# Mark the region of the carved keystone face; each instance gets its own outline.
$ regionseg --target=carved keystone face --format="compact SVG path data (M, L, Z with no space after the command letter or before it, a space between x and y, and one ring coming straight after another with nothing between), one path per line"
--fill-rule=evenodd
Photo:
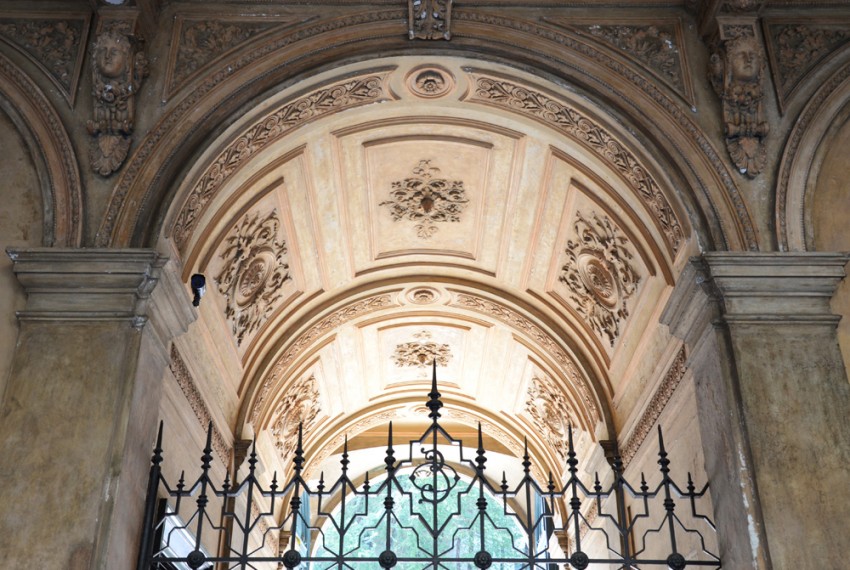
M119 77L125 72L129 59L129 55L130 47L128 42L119 36L112 34L106 34L99 39L95 51L95 61L98 71L105 77L114 79Z
M729 54L730 71L733 79L740 82L753 82L758 80L760 69L760 60L758 50L752 39L740 39L732 43Z

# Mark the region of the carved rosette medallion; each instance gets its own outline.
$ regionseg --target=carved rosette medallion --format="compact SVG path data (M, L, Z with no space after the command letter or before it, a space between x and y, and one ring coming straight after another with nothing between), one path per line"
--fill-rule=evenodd
M306 434L314 427L320 411L318 384L314 375L303 378L287 389L284 396L275 409L271 426L271 431L275 447L281 460L286 464L296 449L299 424L303 426L303 430Z
M721 99L727 150L738 171L749 178L753 178L762 172L766 163L765 141L769 128L763 105L765 93L764 82L766 63L764 52L756 36L754 28L743 25L730 25L722 29L721 41L711 57L709 77L713 87Z
M148 62L142 50L143 40L132 34L127 26L117 22L113 26L107 27L98 35L93 47L92 62L94 119L87 121L87 129L93 139L90 145L90 163L93 170L102 176L109 176L120 168L127 156L132 139L135 115L135 99L143 80L148 74Z
M436 40L440 39L451 40L451 20L452 0L408 0L408 33L409 39L419 39Z
M435 360L438 366L446 366L452 357L451 351L448 344L439 344L431 340L432 336L430 332L424 330L414 335L417 340L397 345L392 357L397 367L416 367L424 369L432 365Z
M437 223L461 221L461 215L469 201L462 181L452 181L439 176L440 170L432 166L430 160L420 160L419 164L412 169L412 176L400 181L393 182L389 200L380 202L378 206L389 206L393 221L409 220L416 222L417 237L428 240L437 230Z
M569 298L578 312L601 338L607 338L612 348L620 333L620 325L629 315L627 301L635 292L640 281L640 276L630 262L633 256L628 247L628 241L613 222L607 217L592 213L589 220L581 212L577 212L575 226L577 239L568 241L566 250L567 262L562 266L559 278L569 289Z
M568 401L562 392L548 376L533 376L529 384L525 406L525 411L531 418L536 430L556 453L562 461L566 460L568 449L568 430L569 426L577 427L575 415Z
M423 98L438 98L446 95L452 91L455 85L453 77L447 70L437 67L428 67L415 69L407 76L407 85L409 90L414 94Z
M227 237L220 257L225 260L223 268L215 279L219 290L226 298L225 314L232 326L232 332L239 346L249 334L259 329L274 309L275 303L282 298L281 286L292 278L285 257L287 250L286 242L278 237L280 224L277 212L273 211L261 218L259 213L246 215Z

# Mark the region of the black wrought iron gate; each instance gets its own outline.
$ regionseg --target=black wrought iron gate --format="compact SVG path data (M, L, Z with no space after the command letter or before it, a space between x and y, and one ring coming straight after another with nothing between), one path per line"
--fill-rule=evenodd
M624 479L621 460L613 460L611 482L603 487L597 474L589 486L581 481L571 428L569 432L566 482L558 488L551 473L544 485L534 481L527 447L523 458L521 480L511 487L505 475L490 477L480 424L474 457L464 455L462 441L453 438L440 424L442 404L435 374L427 403L431 424L419 439L408 442L408 456L396 458L391 423L381 476L355 483L349 475L349 452L346 440L340 462L340 475L331 483L321 478L312 487L303 476L304 455L300 428L293 460L293 476L284 486L278 486L276 474L267 488L259 482L256 471L257 455L252 448L247 476L236 485L227 478L219 485L211 478L211 427L203 453L200 476L188 484L183 476L172 486L162 476L162 425L153 454L138 569L358 569L524 569L665 567L676 570L692 566L720 568L720 558L706 548L706 535L715 533L711 520L697 511L697 503L706 493L708 485L697 491L689 473L684 490L669 477L670 465L660 428L658 432L660 481L650 488L643 475L637 488ZM270 552L263 546L271 537L283 537L281 549ZM453 461L445 457L449 451L457 455ZM677 500L686 507L677 512Z

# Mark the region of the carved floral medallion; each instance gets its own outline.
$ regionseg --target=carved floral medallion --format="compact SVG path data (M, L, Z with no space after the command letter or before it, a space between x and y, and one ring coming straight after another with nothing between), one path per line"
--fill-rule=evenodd
M609 217L592 212L588 217L577 211L575 226L576 240L569 240L565 251L568 261L562 266L559 278L569 289L568 296L575 308L593 330L602 338L607 339L612 347L620 333L620 325L629 315L627 303L636 291L641 278L631 263L633 256L628 246L629 242Z
M281 460L286 464L290 459L296 447L299 425L302 425L303 431L307 432L314 427L320 411L318 384L315 376L311 375L303 378L287 389L285 395L275 409L271 426L271 431L275 447Z
M428 368L435 360L438 366L446 366L452 357L451 351L448 344L440 344L433 341L431 332L424 330L414 334L415 341L408 342L397 345L392 357L397 367L409 367Z
M568 401L563 393L550 378L544 375L533 376L529 384L525 406L525 411L531 418L536 430L556 453L562 461L566 460L568 449L568 430L569 426L577 427L575 415Z
M454 89L454 80L451 74L447 71L441 68L430 66L423 68L419 68L413 71L407 78L407 86L413 94L426 99L433 98L438 98L448 94Z
M219 290L226 298L225 316L232 324L232 332L239 346L249 334L256 331L265 321L283 295L281 288L284 283L292 279L286 259L287 249L285 241L279 237L280 223L276 210L262 217L259 212L245 216L225 240L225 246L220 256L224 261L224 267L215 279Z
M380 202L379 206L389 206L393 221L409 220L416 222L415 228L419 238L426 239L432 237L437 230L437 223L452 222L461 222L461 215L469 201L462 181L442 178L438 168L431 166L431 160L422 159L412 171L412 176L400 181L393 182L389 200Z

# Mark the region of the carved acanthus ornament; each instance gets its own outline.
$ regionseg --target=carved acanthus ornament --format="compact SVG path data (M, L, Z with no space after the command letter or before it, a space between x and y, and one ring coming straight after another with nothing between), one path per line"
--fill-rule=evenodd
M620 325L629 315L627 303L636 291L641 278L631 263L633 256L629 248L629 242L611 220L606 216L593 213L587 218L581 212L577 212L575 226L576 240L569 240L565 252L568 259L561 269L559 278L569 289L569 298L578 312L601 338L607 338L612 348L620 333Z
M435 40L440 39L451 40L451 20L452 0L408 0L408 33L409 39L420 39Z
M265 321L283 295L281 288L284 283L292 279L286 259L287 247L285 241L279 237L280 225L277 210L273 211L261 217L259 213L249 214L233 229L225 240L225 245L220 256L224 261L223 267L215 279L219 290L226 298L225 314L232 326L232 331L238 346L249 335L257 330Z
M7 40L33 60L53 80L69 103L73 104L89 22L88 17L62 17L61 19L55 18L24 19L20 18L0 18L0 37Z
M441 344L433 341L431 332L424 330L412 335L417 340L397 345L392 357L397 367L416 367L424 369L430 366L435 360L438 366L446 366L452 357L451 351L448 344Z
M719 45L711 57L709 77L713 87L721 99L726 145L730 156L738 171L752 179L763 171L766 163L765 140L769 131L769 127L763 106L766 60L764 52L757 38L755 27L737 24L722 27Z
M674 255L679 249L684 238L683 230L673 210L656 181L634 154L607 130L579 111L536 90L501 79L472 75L475 87L469 99L531 116L587 146L629 183L652 214L659 226L671 251Z
M185 246L206 206L218 190L239 167L254 155L300 126L317 118L364 104L383 100L388 94L384 84L388 73L365 75L319 89L291 101L271 114L265 116L227 146L207 168L193 187L172 228L172 235L178 248L182 250Z
M93 47L92 67L94 118L87 122L88 133L94 137L90 146L90 163L93 170L102 176L108 176L120 168L127 156L132 140L135 116L135 99L143 80L148 74L148 62L142 50L143 41L132 33L130 26L114 22L112 26L107 27L98 35Z
M304 433L308 433L315 425L320 411L318 384L315 376L311 375L298 381L287 389L283 397L273 412L273 419L270 427L275 447L283 464L287 465L296 447L299 427L301 425Z
M575 429L578 424L571 406L563 393L550 378L544 375L532 377L527 390L527 398L525 404L525 410L531 418L536 430L557 454L561 461L566 461L568 450L568 429L571 425Z
M460 222L460 217L468 202L462 181L452 181L439 176L440 170L432 166L430 160L420 160L418 165L412 169L412 176L392 183L390 199L379 203L380 206L389 206L393 221L409 220L417 222L415 226L419 238L428 239L438 230L436 223L449 222Z

